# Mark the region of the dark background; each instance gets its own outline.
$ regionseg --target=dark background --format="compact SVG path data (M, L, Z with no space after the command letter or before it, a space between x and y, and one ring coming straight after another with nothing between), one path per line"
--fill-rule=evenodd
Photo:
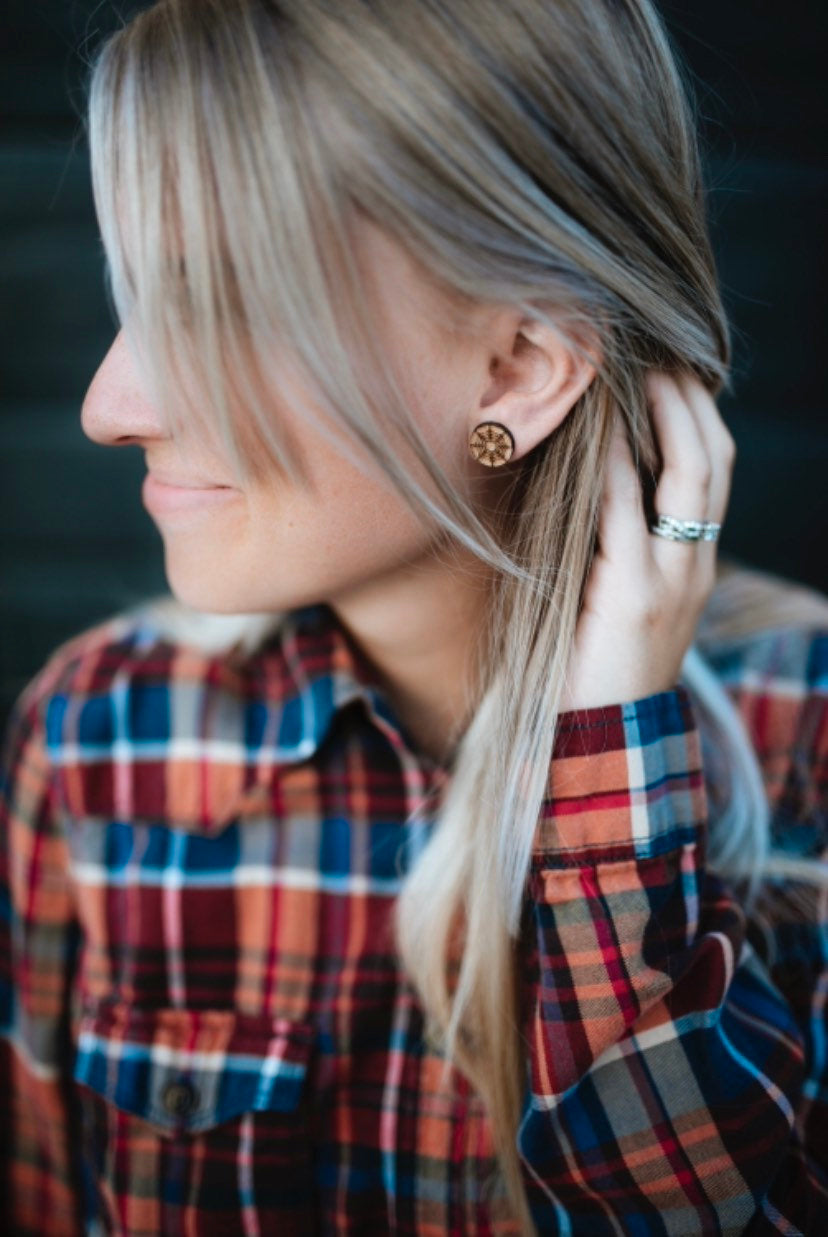
M101 36L142 4L91 0L12 0L0 31L0 389L0 524L4 530L0 553L0 721L13 698L59 642L124 605L166 588L160 537L140 501L142 452L105 450L87 442L79 427L82 396L117 329L105 300L102 255L93 209L84 134L79 121L85 64ZM760 5L756 0L699 0L691 5L665 2L661 7L695 81L702 122L711 224L724 291L735 334L735 393L719 403L739 446L731 502L721 541L722 553L828 592L825 546L828 500L823 357L826 273L822 236L826 181L825 5L818 1Z

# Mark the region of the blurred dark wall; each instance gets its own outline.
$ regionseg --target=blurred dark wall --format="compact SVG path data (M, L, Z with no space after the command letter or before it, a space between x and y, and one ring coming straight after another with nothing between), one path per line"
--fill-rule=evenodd
M2 524L6 532L0 546L0 717L55 644L119 607L165 585L160 538L140 502L142 452L104 450L86 441L78 425L82 396L117 327L106 304L83 132L78 120L86 61L102 36L142 4L93 0L17 0L6 8L0 39L0 238L0 439ZM719 402L739 446L731 503L721 545L722 552L828 592L826 561L828 441L826 433L821 341L826 319L823 220L827 180L823 141L828 103L822 82L826 8L812 2L762 6L742 0L663 4L662 9L694 76L701 114L712 228L727 303L735 329L735 392Z

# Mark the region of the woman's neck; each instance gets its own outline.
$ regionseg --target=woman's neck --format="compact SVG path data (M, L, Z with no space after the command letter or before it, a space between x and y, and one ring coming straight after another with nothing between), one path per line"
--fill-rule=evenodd
M455 546L450 553L428 556L406 564L344 596L328 599L344 628L377 673L380 684L415 748L442 766L448 765L458 740L470 719L475 702L468 698L488 608L486 602L492 579L491 569L468 552Z

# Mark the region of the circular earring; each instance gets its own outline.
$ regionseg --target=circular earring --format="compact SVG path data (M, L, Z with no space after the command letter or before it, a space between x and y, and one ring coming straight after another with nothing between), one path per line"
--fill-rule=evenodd
M497 422L491 421L478 424L473 431L469 440L470 453L474 459L489 467L498 467L506 463L512 456L515 445L514 437L507 427Z

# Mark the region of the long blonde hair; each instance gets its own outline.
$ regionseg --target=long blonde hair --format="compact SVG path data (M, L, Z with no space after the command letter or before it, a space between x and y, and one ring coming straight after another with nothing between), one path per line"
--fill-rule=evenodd
M346 431L337 444L365 449L413 509L447 541L466 545L496 572L471 721L457 747L443 801L420 804L415 816L437 811L435 825L401 887L395 921L401 960L426 1010L427 1032L452 1064L466 1073L485 1100L509 1201L522 1232L533 1233L515 1141L525 1083L525 1052L518 1015L515 955L525 884L583 592L592 561L613 410L620 407L645 487L651 493L660 463L643 387L650 366L695 372L715 395L728 383L729 343L707 231L692 111L661 21L647 0L371 0L162 0L105 41L90 75L89 124L94 193L115 309L144 363L152 393L170 419L199 418L220 435L240 476L255 476L261 459L294 481L303 471L268 405L274 339L289 351L330 425ZM556 432L520 462L507 528L496 535L434 461L390 364L378 351L353 244L352 224L365 215L402 243L456 306L507 303L579 342L583 326L599 334L602 356L599 373ZM710 828L741 844L710 851L738 879L753 878L767 859L767 809L754 753L736 713L695 651L686 662L686 679L731 754L730 794ZM410 445L434 488L422 487L388 444L392 427Z

